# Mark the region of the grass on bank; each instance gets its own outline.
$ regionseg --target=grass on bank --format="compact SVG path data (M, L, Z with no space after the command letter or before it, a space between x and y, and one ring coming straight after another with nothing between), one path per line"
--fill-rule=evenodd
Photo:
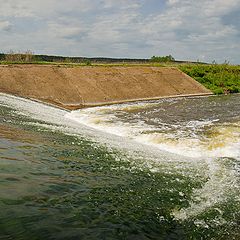
M179 65L179 63L166 63L150 62L146 63L132 62L114 62L110 63L106 62L93 62L85 61L80 63L68 62L58 62L38 61L27 62L9 61L0 61L0 65L48 65L61 66L74 67L91 66L96 67L94 66L109 67L156 67L175 67Z
M215 64L211 64L213 65L180 65L178 68L185 73L199 82L207 88L211 90L214 94L221 94L236 93L240 93L240 66L236 66L225 64L221 65Z

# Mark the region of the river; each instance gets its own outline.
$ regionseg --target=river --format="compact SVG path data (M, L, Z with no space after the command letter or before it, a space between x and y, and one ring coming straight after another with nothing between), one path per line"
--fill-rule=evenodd
M0 239L144 239L240 239L240 95L164 99L152 101L89 108L70 112L28 100L0 93Z

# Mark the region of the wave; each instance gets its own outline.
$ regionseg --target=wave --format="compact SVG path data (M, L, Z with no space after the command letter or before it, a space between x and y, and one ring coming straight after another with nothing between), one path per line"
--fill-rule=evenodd
M238 182L239 164L234 167L222 158L227 157L232 157L238 161L239 159L239 142L240 137L239 122L229 123L219 123L218 119L193 120L187 121L183 124L171 124L165 121L156 120L158 124L148 124L143 120L139 111L150 108L152 112L157 111L158 103L153 102L149 102L134 104L126 104L107 107L101 107L85 109L69 112L29 100L5 94L0 94L0 105L13 108L16 114L23 114L40 122L26 123L27 124L32 124L52 130L61 131L67 134L89 138L93 141L103 145L110 149L115 148L124 153L124 157L129 161L135 161L140 167L144 166L155 172L164 172L180 174L187 176L193 179L198 178L203 178L208 180L201 186L193 191L192 200L189 207L177 211L173 211L173 216L177 219L185 219L199 214L207 209L225 201L230 196L239 197L239 186ZM134 118L129 118L128 112L134 113Z
M151 145L159 149L180 155L193 158L220 157L225 157L240 158L240 122L226 123L219 124L217 119L207 120L187 121L184 125L178 124L171 124L155 120L157 122L157 126L149 125L141 118L137 118L133 121L124 121L120 118L116 116L116 112L120 111L122 112L145 108L154 106L154 103L139 104L126 106L127 104L107 107L100 107L75 111L67 114L66 117L79 123L101 131L127 138L143 144ZM127 119L127 114L125 114L125 118Z

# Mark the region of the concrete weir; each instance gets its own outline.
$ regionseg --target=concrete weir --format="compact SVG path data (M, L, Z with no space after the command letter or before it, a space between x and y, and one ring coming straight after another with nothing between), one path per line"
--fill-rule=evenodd
M118 103L134 101L158 99L165 97L212 95L212 92L193 79L176 68L170 67L150 67L136 66L127 67L89 66L73 67L49 65L5 65L0 67L0 92L6 93L50 103L69 110L92 106L104 105Z

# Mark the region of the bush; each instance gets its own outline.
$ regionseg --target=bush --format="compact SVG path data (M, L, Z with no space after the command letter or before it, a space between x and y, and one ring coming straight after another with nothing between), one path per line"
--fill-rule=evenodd
M200 65L182 65L178 68L202 84L207 88L214 92L215 94L232 93L239 93L240 91L240 66L232 66L227 64L219 65L216 64L212 65L202 65L198 64Z
M171 62L175 61L174 57L173 57L170 55L166 56L161 56L163 57L159 56L153 56L151 59L152 62Z
M213 91L214 94L219 95L223 94L224 92L224 90L222 88L218 87L219 88L214 88Z
M91 66L92 64L90 60L85 60L84 63L86 66Z
M29 50L23 53L17 53L13 51L11 51L6 54L5 55L5 61L10 62L27 62L25 63L29 62L33 62L34 60L34 53Z

